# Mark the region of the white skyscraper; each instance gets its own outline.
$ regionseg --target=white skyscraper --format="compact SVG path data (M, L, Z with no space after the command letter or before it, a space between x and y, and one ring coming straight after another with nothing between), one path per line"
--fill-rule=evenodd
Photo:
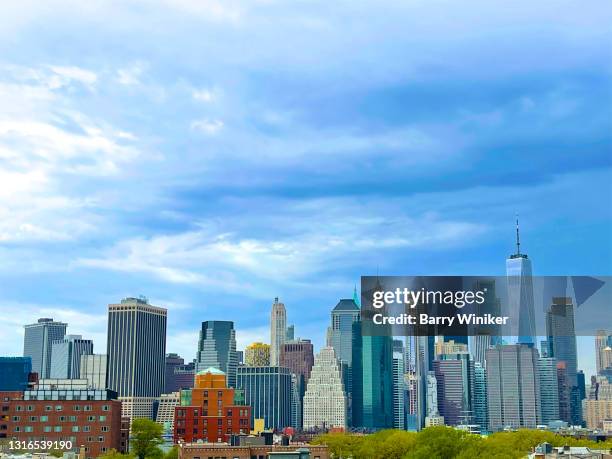
M393 345L393 425L395 429L405 430L405 396L406 386L404 380L405 369L403 341L394 340Z
M271 326L271 333L270 366L279 366L280 354L282 347L286 340L287 319L285 305L279 302L277 296L272 306L270 326Z
M347 428L347 400L342 381L340 367L332 347L324 347L316 357L307 386L304 398L304 413L303 426L305 430L316 428Z

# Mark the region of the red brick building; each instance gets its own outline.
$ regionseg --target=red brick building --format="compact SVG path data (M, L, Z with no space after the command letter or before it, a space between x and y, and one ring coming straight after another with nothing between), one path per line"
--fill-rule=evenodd
M174 437L174 442L178 444L179 440L186 442L193 442L200 440L207 442L227 442L232 434L249 433L250 429L250 406L236 405L234 401L235 390L227 387L225 373L215 368L209 368L195 375L195 386L191 392L191 403L187 406L179 406L175 408Z
M111 400L112 392L101 390L63 390L47 391L40 389L23 392L0 392L0 439L25 442L36 441L57 441L70 442L71 446L70 451L78 452L81 446L84 446L87 458L96 458L111 449L122 450L122 446L121 401ZM60 400L60 398L73 398L73 400Z

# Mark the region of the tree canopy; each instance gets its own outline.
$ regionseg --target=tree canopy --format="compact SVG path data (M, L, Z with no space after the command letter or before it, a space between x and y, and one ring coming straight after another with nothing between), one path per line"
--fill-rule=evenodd
M333 458L376 459L485 459L493 458L504 459L519 459L525 457L534 447L543 442L547 442L555 446L586 446L596 449L612 449L612 441L600 442L572 438L545 431L524 429L513 432L502 432L483 437L445 426L438 426L425 429L417 433L397 430L384 430L368 435L337 433L324 434L314 439L312 444L327 444Z

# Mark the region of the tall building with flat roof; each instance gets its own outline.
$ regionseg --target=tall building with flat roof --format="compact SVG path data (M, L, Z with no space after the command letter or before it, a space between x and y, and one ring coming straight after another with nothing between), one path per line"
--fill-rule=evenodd
M175 373L174 372L175 368L179 367L184 365L184 359L175 353L166 354L165 361L165 377L164 394L170 394L180 389L176 387L174 377Z
M534 428L541 423L541 402L540 398L538 364L539 354L533 346L524 344L513 344L511 345L499 345L486 351L486 360L489 430L494 432L508 428L514 429L521 428Z
M83 354L81 358L79 377L88 381L89 387L96 389L106 389L107 367L107 354L89 354L91 355Z
M83 339L81 335L67 335L60 340L54 340L52 344L51 365L50 378L63 378L72 379L79 378L80 372L81 356L93 354L93 340Z
M271 331L270 336L271 340L270 357L270 362L271 366L278 366L280 361L280 355L282 346L286 340L287 332L287 318L285 305L279 301L278 297L276 297L272 306L270 323Z
M334 428L347 429L347 400L341 376L340 366L331 347L324 347L316 357L304 398L304 413L303 426L305 430L320 428L330 429Z
M125 298L118 304L109 304L108 309L107 368L107 387L117 392L122 403L123 415L132 420L137 417L152 417L154 402L164 390L166 333L167 321L167 309L151 305L143 298Z
M405 414L406 386L404 380L405 368L405 364L404 360L405 354L402 341L398 340L394 340L393 343L393 427L401 430L405 430Z
M314 350L312 342L307 339L298 339L285 342L281 348L280 361L280 366L289 368L291 372L301 377L305 384L309 379L314 362Z
M291 425L292 393L292 379L290 370L286 368L273 366L257 367L239 366L237 372L237 388L243 391L245 403L251 407L251 424L254 425L254 419L263 419L265 429L282 429Z
M438 359L433 361L433 369L437 380L438 398L438 408L441 416L443 416L446 424L452 426L460 425L465 418L466 413L472 413L472 398L474 382L474 367L468 352L462 353L438 355Z
M605 330L599 330L596 332L595 343L596 369L598 375L603 374L603 371L612 367L612 333L610 333Z
M486 371L482 362L474 362L474 388L472 398L473 401L472 406L474 423L480 426L481 433L485 433L488 431L487 393Z
M32 368L31 357L0 357L0 391L23 391L27 389Z
M247 346L244 351L245 365L250 366L270 366L270 345L266 343L256 342Z
M229 387L236 388L236 369L238 365L238 359L236 349L236 339L234 325L233 321L206 321L202 323L198 345L198 349L196 367L196 373L207 368L218 368L226 374L227 378L227 383Z
M559 397L558 386L557 363L556 359L552 357L542 357L538 359L539 386L541 403L541 420L542 424L548 425L550 422L560 420L559 413Z
M574 320L574 309L571 298L561 297L554 297L548 309L546 315L546 323L548 350L548 356L556 358L557 362L565 362L567 371L568 382L570 386L577 386L577 353L576 338Z
M66 333L67 323L56 322L51 318L41 318L34 324L25 325L24 342L24 357L30 357L32 362L32 372L38 373L39 378L48 378L51 373L51 364L52 342L63 339Z
M353 370L353 346L355 342L355 333L361 330L353 324L360 322L361 318L356 289L352 299L341 299L333 309L331 313L331 326L329 329L329 343L333 348L342 368L343 382L347 395L349 424L353 425L353 402L354 398L353 383L354 379Z

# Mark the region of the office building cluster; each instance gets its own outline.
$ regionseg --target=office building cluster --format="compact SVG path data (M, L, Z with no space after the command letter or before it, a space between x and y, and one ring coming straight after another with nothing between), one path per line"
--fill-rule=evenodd
M356 287L352 298L342 299L333 307L325 345L316 353L312 340L296 337L296 327L287 324L287 308L276 297L270 308L270 334L238 351L234 321L211 320L202 322L193 348L195 359L187 362L179 354L166 352L167 310L150 304L146 297L128 298L108 306L107 346L104 353L94 353L94 342L75 334L65 334L69 325L46 317L25 326L23 357L0 357L0 439L71 441L76 450L84 445L89 458L113 449L127 451L131 421L146 417L162 424L168 443L229 443L234 436L274 431L292 435L348 430L366 432L389 428L416 430L435 425L447 425L477 433L524 428L554 428L576 426L602 431L612 429L612 334L601 330L595 338L597 369L588 386L578 364L572 299L552 296L546 314L546 339L536 346L531 260L520 249L517 227L517 250L506 262L511 301L520 312L517 339L505 341L500 336L396 336L363 334L360 300ZM495 284L487 285L488 301L495 301Z

